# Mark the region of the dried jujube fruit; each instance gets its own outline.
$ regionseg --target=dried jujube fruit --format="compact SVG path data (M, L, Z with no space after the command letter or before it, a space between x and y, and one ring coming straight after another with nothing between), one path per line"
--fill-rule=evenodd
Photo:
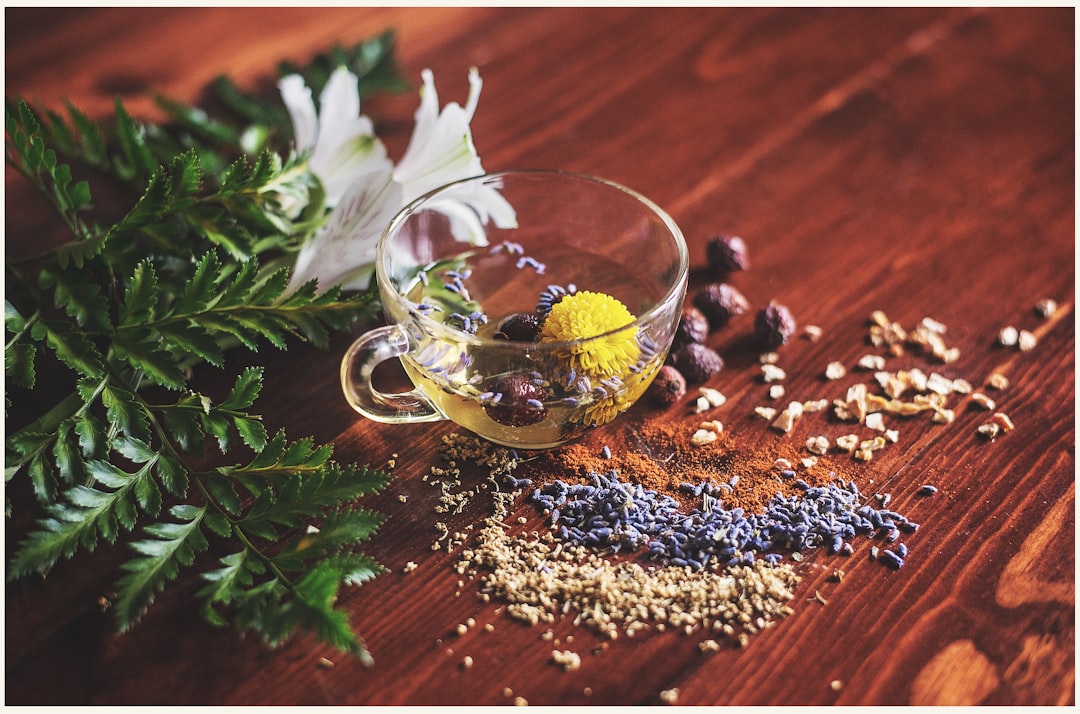
M710 327L707 317L697 308L691 305L686 305L682 311L674 339L674 344L678 346L692 342L702 343L707 339Z
M545 396L545 390L530 378L519 374L507 374L496 377L487 388L493 396L484 403L485 412L495 421L503 425L517 427L531 425L543 420L547 414L547 410L543 403Z
M732 273L749 269L750 264L747 246L744 240L740 236L726 235L718 235L709 240L706 246L707 263L712 273L719 278L723 278Z
M661 406L670 406L686 395L686 381L682 374L674 367L670 365L664 365L659 371L649 389L649 395L653 402Z
M531 342L536 340L540 322L540 316L530 311L511 314L501 320L494 335L495 339L502 339L520 342Z
M794 317L787 307L775 301L771 301L767 306L759 310L755 318L754 332L757 339L762 346L768 349L774 349L781 346L787 342L795 332L797 325Z
M682 346L671 355L671 363L684 377L688 383L699 383L704 382L723 369L725 360L713 349L703 344L697 343L689 343Z
M716 330L724 326L734 317L748 311L750 306L748 301L738 289L727 283L714 283L706 286L696 293L692 299L692 304L705 315L712 330Z

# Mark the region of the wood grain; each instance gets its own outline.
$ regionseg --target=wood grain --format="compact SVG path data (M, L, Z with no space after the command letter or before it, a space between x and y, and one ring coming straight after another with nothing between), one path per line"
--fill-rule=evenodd
M67 98L92 115L106 116L119 95L134 114L154 118L151 91L195 103L218 73L271 93L274 65L394 28L406 77L433 68L443 102L465 100L468 67L478 66L485 84L472 129L485 168L544 167L582 171L625 183L670 210L688 238L693 265L702 266L707 238L723 230L741 234L751 247L752 268L735 280L755 306L776 298L825 333L817 342L797 338L781 350L789 398L833 398L862 374L833 385L820 376L831 360L851 366L867 351L866 319L877 308L909 327L928 315L944 323L961 360L932 367L980 387L995 370L1010 378L1009 389L993 395L1018 429L991 442L974 432L988 414L965 406L949 426L918 418L900 423L901 441L862 466L830 456L857 476L864 492L891 491L895 508L921 524L905 567L895 572L869 561L870 540L862 540L849 560L814 552L801 565L793 615L738 647L701 655L702 634L656 633L607 643L564 620L552 627L554 641L477 600L475 582L457 575L445 550L433 550L436 491L422 481L450 424L386 427L357 420L338 391L336 369L350 336L337 337L329 349L236 357L268 366L260 406L268 427L336 442L336 459L382 465L394 458L395 482L370 503L388 518L368 550L392 571L340 597L377 660L370 670L303 636L276 650L202 623L192 599L199 582L184 579L160 597L142 622L120 637L97 601L109 592L124 552L106 549L58 565L46 579L9 583L6 594L7 704L160 704L507 705L506 687L535 705L658 705L660 692L678 687L680 705L1075 705L1074 16L1073 9L889 8L871 10L750 8L332 8L6 9L6 90L58 109ZM779 436L752 413L767 400L746 315L709 339L729 363L712 384L729 396L721 418L739 448L778 449L810 432ZM50 217L7 171L6 249L16 255L55 235ZM408 142L416 97L377 97L364 105L395 158ZM36 514L23 485L13 481L7 551ZM1039 345L1027 354L994 345L999 328L1009 324L1034 331ZM626 417L584 441L595 449L652 413L641 404ZM583 655L581 670L565 673L550 662L555 640ZM489 513L479 498L451 526L465 528ZM1043 321L1032 306L1046 296L1059 301L1058 313ZM452 634L468 617L495 629ZM536 529L541 521L524 503L515 514ZM914 495L923 482L941 489L932 499ZM829 435L843 434L843 423L815 422Z

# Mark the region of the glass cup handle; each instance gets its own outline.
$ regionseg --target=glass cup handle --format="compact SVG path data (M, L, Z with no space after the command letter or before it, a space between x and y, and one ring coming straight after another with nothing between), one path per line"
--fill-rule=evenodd
M437 421L445 418L418 389L400 393L388 394L379 391L372 385L372 374L377 365L389 359L406 355L410 349L408 337L404 329L397 325L389 325L369 331L357 339L349 348L342 359L340 375L342 388L347 400L354 410L372 420L384 423L404 423Z

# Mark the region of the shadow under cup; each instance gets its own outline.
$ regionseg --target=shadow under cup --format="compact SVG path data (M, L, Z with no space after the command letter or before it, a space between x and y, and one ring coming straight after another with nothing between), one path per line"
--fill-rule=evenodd
M449 419L492 442L523 449L550 448L574 439L624 412L644 393L664 361L678 323L686 288L688 263L686 244L675 222L651 201L624 187L600 179L557 171L508 171L461 181L427 194L402 210L384 232L377 255L376 276L389 324L359 337L342 361L342 385L349 402L360 414L377 421L395 423ZM373 388L370 377L377 363L397 356L417 389L401 394L384 394Z

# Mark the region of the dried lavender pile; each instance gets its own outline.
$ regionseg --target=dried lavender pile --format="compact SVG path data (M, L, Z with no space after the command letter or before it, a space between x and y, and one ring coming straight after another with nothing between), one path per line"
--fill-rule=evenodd
M569 484L558 480L534 490L531 501L547 515L560 541L607 552L634 551L647 546L649 555L675 566L687 566L698 570L716 564L730 567L754 562L756 553L772 564L782 560L782 551L797 553L807 548L827 547L831 553L852 554L850 540L858 535L876 534L891 544L904 532L912 533L919 527L898 512L861 503L862 497L854 482L834 482L822 487L812 487L801 481L795 482L802 494L790 498L778 493L761 514L747 514L741 509L725 509L718 497L733 484L684 484L684 489L702 496L702 506L684 514L675 498L620 481L615 470L605 474L590 474L591 484Z

